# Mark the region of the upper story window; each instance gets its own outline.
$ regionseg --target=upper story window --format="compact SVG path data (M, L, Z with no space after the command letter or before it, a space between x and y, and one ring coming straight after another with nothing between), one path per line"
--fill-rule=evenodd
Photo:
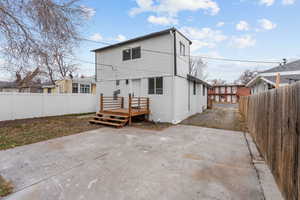
M180 44L180 56L185 56L185 46L181 41Z
M135 47L137 48L132 48L132 59L142 58L141 57L141 48L139 47Z
M127 49L123 50L123 61L134 59L142 58L141 57L141 47L134 47L136 48Z
M154 78L149 78L148 81L148 94L163 94L163 77L158 77Z
M193 95L196 95L196 82L194 80L193 85Z
M131 49L127 49L123 50L123 61L130 60L131 58Z

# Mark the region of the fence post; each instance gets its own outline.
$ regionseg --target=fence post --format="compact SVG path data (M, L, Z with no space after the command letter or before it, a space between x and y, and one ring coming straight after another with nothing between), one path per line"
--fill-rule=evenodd
M101 93L100 98L100 111L103 112L103 93Z

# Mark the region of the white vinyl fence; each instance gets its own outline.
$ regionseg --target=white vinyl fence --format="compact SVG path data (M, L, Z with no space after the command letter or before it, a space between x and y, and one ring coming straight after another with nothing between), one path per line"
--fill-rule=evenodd
M22 93L0 93L0 121L9 120L30 118L52 116L71 114L83 113L96 112L96 104L97 100L96 95L88 94L44 94Z

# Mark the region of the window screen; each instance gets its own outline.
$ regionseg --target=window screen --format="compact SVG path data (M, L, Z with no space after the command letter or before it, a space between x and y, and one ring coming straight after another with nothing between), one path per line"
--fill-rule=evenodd
M130 60L131 58L131 49L125 49L127 50L123 50L123 61Z
M156 94L163 94L163 77L157 77L156 80Z
M154 94L155 90L154 92L155 83L155 79L153 78L149 78L148 81L148 94Z
M137 48L132 48L132 59L142 58L141 57L141 48L139 47L135 47Z
M77 83L73 83L72 86L72 93L78 93L78 84Z
M185 46L181 41L180 43L180 54L181 56L185 56Z
M148 81L148 94L163 94L163 77L158 77L154 78L149 78Z

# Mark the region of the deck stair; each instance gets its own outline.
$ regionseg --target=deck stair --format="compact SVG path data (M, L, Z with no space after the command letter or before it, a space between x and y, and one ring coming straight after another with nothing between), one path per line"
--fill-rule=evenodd
M130 93L127 100L123 97L105 97L101 93L100 100L100 110L92 120L90 120L90 123L106 125L112 126L120 128L124 127L126 124L131 125L133 117L140 116L149 116L150 112L149 105L149 98L145 97L132 97ZM128 105L124 105L124 102L128 102Z
M95 117L91 120L90 119L90 123L100 124L104 125L108 125L120 128L126 125L129 120L129 116L125 115L116 114L112 113L98 112Z

